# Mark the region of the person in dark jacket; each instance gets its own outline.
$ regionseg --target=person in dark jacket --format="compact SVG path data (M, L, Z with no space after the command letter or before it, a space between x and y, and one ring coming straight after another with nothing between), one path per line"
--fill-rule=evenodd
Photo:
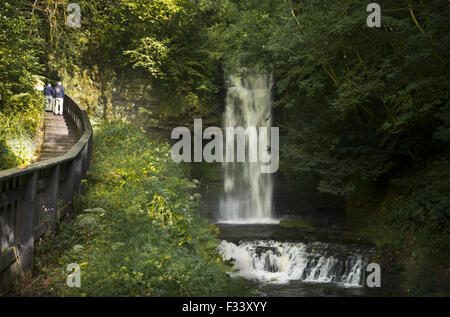
M47 87L44 88L44 95L46 99L45 111L53 111L54 103L53 99L54 91L50 83L49 83Z
M63 107L64 93L64 89L60 81L58 84L54 89L54 95L55 101L54 114L57 115L62 115L63 113Z

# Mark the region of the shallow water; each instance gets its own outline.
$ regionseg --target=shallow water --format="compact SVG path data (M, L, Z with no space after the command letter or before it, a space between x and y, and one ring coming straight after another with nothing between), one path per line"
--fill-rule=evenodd
M259 291L261 296L378 296L383 294L381 290L364 287L366 274L364 270L371 256L377 251L369 242L343 230L282 228L277 224L217 224L220 229L220 236L222 242L219 248L225 259L234 258L234 265L237 270L232 276L241 276L251 281Z

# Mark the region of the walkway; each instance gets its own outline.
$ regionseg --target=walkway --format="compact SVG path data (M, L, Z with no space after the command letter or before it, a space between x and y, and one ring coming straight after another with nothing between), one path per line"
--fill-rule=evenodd
M41 152L38 161L42 161L64 155L78 140L80 136L80 134L74 123L69 118L65 112L63 116L59 115L55 115L51 112L46 112L45 115L44 141L41 147Z

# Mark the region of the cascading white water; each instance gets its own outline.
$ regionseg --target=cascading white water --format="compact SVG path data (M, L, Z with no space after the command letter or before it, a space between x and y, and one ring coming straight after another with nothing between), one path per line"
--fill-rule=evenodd
M364 270L367 260L360 254L351 254L348 250L342 249L342 246L316 242L309 244L295 242L283 242L259 240L243 242L237 245L231 242L221 241L219 249L225 260L234 259L234 267L237 271L235 275L270 283L286 283L291 280L299 280L311 282L335 282L350 286L362 286Z
M260 172L260 162L250 163L247 159L245 163L223 163L224 173L224 194L220 201L218 222L237 223L263 223L276 222L272 217L272 183L271 174L264 174ZM245 129L249 127L271 127L271 98L272 78L271 74L259 74L246 77L229 76L230 87L228 88L226 100L226 110L224 116L224 127L241 127ZM235 139L226 138L226 151L231 151L235 145ZM248 142L258 142L249 137L246 145L246 153L251 145Z
M246 241L236 244L223 240L219 246L219 250L225 260L234 259L235 274L250 279L255 279L265 283L286 283L292 280L296 280L312 282L336 282L344 285L355 286L362 285L364 270L367 261L362 255L350 252L345 246L316 242L307 244L298 242L282 242L262 240ZM271 174L261 174L260 162L250 163L247 158L245 163L227 162L223 163L224 173L224 192L221 198L217 222L241 224L268 223L278 222L272 215L272 183ZM270 74L261 74L244 77L229 75L229 86L226 99L226 110L224 116L224 128L232 127L253 128L271 127L271 97L272 79ZM226 151L232 153L236 147L235 138L226 137ZM249 142L258 142L257 139L247 138L246 145L246 157L250 147L255 146Z

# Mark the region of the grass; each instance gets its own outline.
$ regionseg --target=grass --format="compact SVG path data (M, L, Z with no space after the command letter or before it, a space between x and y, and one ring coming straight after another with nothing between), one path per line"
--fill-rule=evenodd
M122 122L100 123L95 131L94 148L94 159L86 182L87 194L76 201L77 215L58 225L57 234L48 233L36 246L35 277L22 291L21 295L42 296L242 296L251 295L252 291L244 280L232 279L226 273L232 268L224 262L217 249L218 241L217 235L218 229L199 216L198 209L200 194L195 193L197 185L185 178L179 165L171 159L170 146L165 142L152 139L130 124ZM78 263L81 268L81 288L68 288L65 283L68 273L65 269L69 263Z

